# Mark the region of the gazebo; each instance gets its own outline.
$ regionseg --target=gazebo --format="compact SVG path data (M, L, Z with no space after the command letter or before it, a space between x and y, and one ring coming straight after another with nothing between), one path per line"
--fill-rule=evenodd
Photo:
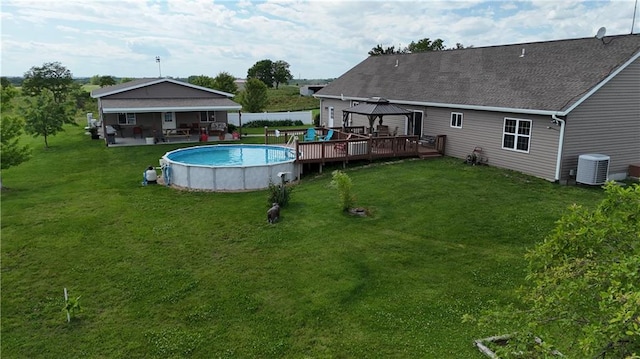
M373 133L373 126L376 118L379 118L379 123L381 126L384 115L405 115L410 120L411 111L402 108L390 103L387 99L380 97L372 97L357 105L343 110L343 127L347 127L348 123L349 115L353 113L357 114L366 115L369 121L369 133Z

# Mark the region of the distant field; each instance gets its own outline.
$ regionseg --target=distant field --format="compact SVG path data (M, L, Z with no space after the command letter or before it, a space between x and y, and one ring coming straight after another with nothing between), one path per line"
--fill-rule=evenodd
M294 111L318 109L320 102L319 100L311 96L299 96L299 87L290 85L281 85L279 89L268 89L268 96L269 102L265 111L273 112L282 111Z
M82 88L88 92L90 92L96 89L100 88L100 86L99 85L85 84L86 85L82 85Z

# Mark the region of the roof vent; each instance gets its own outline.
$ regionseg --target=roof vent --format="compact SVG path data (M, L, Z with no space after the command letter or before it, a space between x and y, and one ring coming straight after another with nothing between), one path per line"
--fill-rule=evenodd
M525 57L525 48L523 48L522 51L521 55L518 57L522 58Z

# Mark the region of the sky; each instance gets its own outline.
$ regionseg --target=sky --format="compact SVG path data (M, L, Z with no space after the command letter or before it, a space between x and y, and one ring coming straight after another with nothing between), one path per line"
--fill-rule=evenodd
M215 76L224 71L240 79L246 77L247 70L260 60L287 61L294 79L325 79L338 77L365 59L375 45L402 47L425 38L443 40L445 47L454 47L456 43L477 47L574 38L594 37L600 27L606 27L606 35L640 33L640 9L635 9L636 0L587 1L557 0L503 1L393 1L330 1L326 0L286 1L141 0L1 0L1 52L0 75L5 76L21 76L32 67L58 61L73 73L73 77L90 77L96 75L109 75L117 77L187 77L193 75Z

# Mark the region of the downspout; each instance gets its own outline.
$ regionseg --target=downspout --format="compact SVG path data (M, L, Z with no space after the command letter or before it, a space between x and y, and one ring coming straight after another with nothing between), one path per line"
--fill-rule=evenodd
M558 144L557 156L555 173L555 177L554 179L556 182L560 180L561 162L564 142L565 126L565 120L558 118L556 114L552 114L552 118L560 127L560 132Z

